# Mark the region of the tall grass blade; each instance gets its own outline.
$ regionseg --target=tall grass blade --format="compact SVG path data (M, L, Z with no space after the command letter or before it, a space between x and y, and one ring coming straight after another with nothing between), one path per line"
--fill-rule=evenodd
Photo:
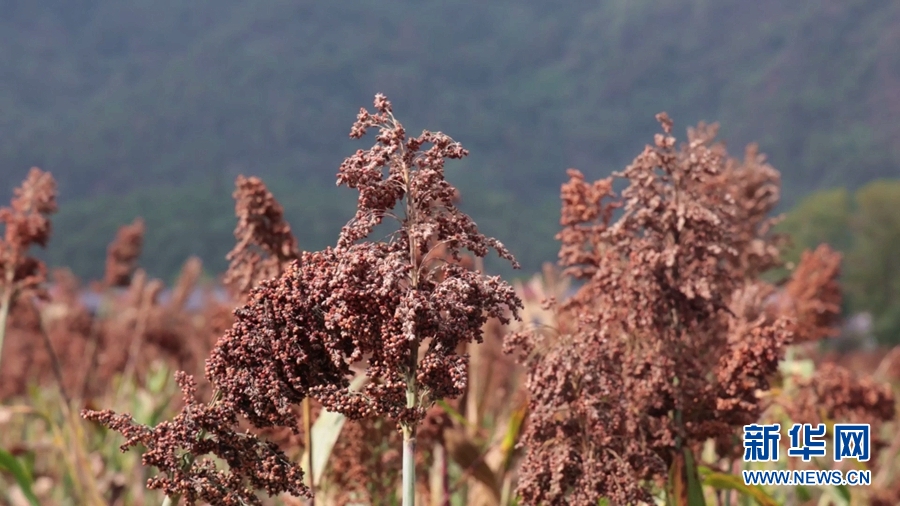
M764 491L761 487L746 485L740 477L732 474L713 471L710 469L702 466L698 469L705 485L717 490L732 490L746 497L752 498L755 502L761 506L778 506L778 502Z
M22 493L32 506L40 506L38 499L32 490L33 479L29 471L19 462L18 458L13 455L4 449L0 449L0 471L6 471L12 475Z
M308 470L309 464L308 449L304 451L301 461L304 473L311 473L313 483L319 483L327 466L328 461L346 420L344 415L323 410L318 416L312 426L311 433L311 440L315 442L315 450L312 456L312 471ZM359 375L351 382L350 389L356 391L362 388L368 380L367 376Z

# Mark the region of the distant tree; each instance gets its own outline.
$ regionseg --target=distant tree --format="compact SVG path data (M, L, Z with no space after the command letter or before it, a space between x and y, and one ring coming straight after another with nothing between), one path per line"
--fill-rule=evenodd
M845 254L842 280L845 290L845 311L866 311L872 314L875 337L884 344L900 344L900 180L883 179L872 182L856 191L853 195L843 188L825 190L810 194L789 211L778 230L790 236L790 246L785 252L784 261L797 262L802 251L812 249L824 243Z
M852 298L852 309L869 311L873 314L876 337L884 343L900 343L900 180L879 180L862 187L854 196L856 207L850 222L850 230L853 236L853 245L847 257L845 269L846 289Z
M786 216L784 220L779 226L779 231L790 236L791 242L784 255L786 261L795 263L799 260L801 252L807 249L814 249L819 245L825 243L840 251L847 251L852 241L852 235L849 226L851 215L850 196L846 189L840 188L820 191L809 195L801 201Z

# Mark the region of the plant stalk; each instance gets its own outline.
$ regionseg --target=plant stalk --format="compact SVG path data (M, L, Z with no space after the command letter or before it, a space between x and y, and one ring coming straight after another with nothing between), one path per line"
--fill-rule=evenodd
M52 371L61 395L64 401L64 406L68 411L72 403L71 398L68 393L65 380L63 376L62 367L46 329L43 320L39 324L40 335L50 361Z
M415 506L415 492L416 478L415 474L416 426L403 425L402 429L403 437L402 476L402 506Z
M126 384L130 381L137 379L136 368L139 357L139 353L144 343L147 323L147 313L150 303L144 299L142 294L142 297L135 327L135 335L130 345L127 360L114 398L116 406L124 395Z
M95 315L92 317L88 337L88 346L83 355L86 359L82 361L85 365L80 387L77 396L79 402L84 399L89 392L93 378L93 374L96 369L97 362L100 350L99 342L100 336L100 325L103 318L106 318L108 309L111 302L109 289L105 289L102 295L100 304Z
M403 438L402 471L402 506L415 506L415 499L416 471L415 467L416 435L417 428L415 424L401 423ZM418 397L416 375L417 368L418 348L417 342L413 342L410 350L408 372L406 383L406 404L408 409L415 409L418 404Z
M11 270L6 274L6 283L3 289L2 298L2 302L0 302L0 363L2 363L2 354L5 336L6 335L8 319L14 288L12 284L12 277L9 273Z
M65 423L62 427L68 431L66 439L71 445L73 457L73 474L78 478L80 491L90 499L90 504L101 505L105 503L99 490L99 486L90 470L89 459L85 452L87 442L86 442L81 419L76 416L72 408L73 403L66 387L66 383L63 376L61 363L46 328L45 323L42 316L38 326L41 339L46 349L58 390L62 398L60 407L65 418Z
M302 411L304 430L304 441L307 452L307 460L306 465L309 474L308 479L308 485L310 490L315 494L315 480L312 437L312 420L311 405L309 397L305 397L302 402ZM313 495L308 501L308 506L315 506L315 499Z
M402 506L415 506L415 496L416 474L415 463L416 441L416 423L403 422L401 425L403 437L402 472ZM417 370L419 345L418 336L414 336L410 344L406 376L406 407L413 411L418 405ZM412 170L409 166L402 162L404 183L406 211L406 220L402 227L410 229L414 228L417 222L417 204L411 189ZM414 235L409 234L409 258L412 268L410 283L410 288L413 292L418 289L420 265L417 260L419 252L419 248ZM406 151L401 148L401 160ZM392 115L391 121L396 122Z
M169 496L167 495L164 499L161 506L177 506L177 505L180 501L180 495Z

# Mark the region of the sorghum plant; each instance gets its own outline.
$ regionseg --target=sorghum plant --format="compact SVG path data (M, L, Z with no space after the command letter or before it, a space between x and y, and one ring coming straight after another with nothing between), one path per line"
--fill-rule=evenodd
M786 407L788 412L793 420L802 420L806 423L824 423L830 421L866 423L874 427L877 437L879 427L885 422L892 420L895 414L895 399L889 384L877 382L871 378L858 377L851 371L838 365L826 363L819 367L813 376L799 380L797 395L790 400ZM875 450L883 443L876 437L874 442Z
M761 315L765 297L757 297L758 273L775 261L764 213L772 200L771 175L759 172L767 168L756 155L744 164L728 160L723 148L713 143L709 128L692 130L688 143L677 150L668 116L658 115L664 131L622 172L591 184L575 169L562 189L561 263L568 274L584 283L575 295L556 309L562 314L557 336L535 333L511 335L508 344L523 347L531 396L529 421L522 443L526 449L518 489L525 504L597 504L603 497L612 504L652 503L651 491L668 477L667 497L685 501L698 477L692 461L699 444L757 419L761 410L755 392L766 389L790 334L787 319L770 320ZM612 189L615 178L623 178L628 186L617 196ZM740 312L731 307L736 299L753 305Z
M247 302L251 290L262 281L280 276L288 266L300 256L297 240L284 216L283 208L260 178L238 176L233 194L237 223L234 233L236 244L226 257L230 264L222 282L229 288L234 299L242 303ZM312 417L312 408L308 397L302 400L300 408L303 419L302 448L306 450L306 468L311 470L314 461L311 437ZM299 439L294 432L269 428L261 433L273 439ZM309 488L315 488L311 473L308 479Z
M445 134L427 131L411 138L393 115L390 102L382 95L376 95L374 113L361 109L350 136L359 139L371 128L379 130L374 147L358 151L341 165L336 182L359 191L357 214L342 230L336 246L317 252L304 252L278 276L261 282L235 314L235 323L218 342L207 363L206 374L218 392L211 404L202 405L193 400L192 380L183 375L178 376L189 404L176 419L153 428L136 426L130 417L109 412L88 412L84 415L122 432L129 438L124 448L143 443L148 449L143 461L165 472L148 485L163 490L172 497L185 496L190 502L203 499L219 504L259 504L252 490L308 495L299 467L288 461L279 449L233 429L240 415L257 428L286 427L297 430L295 406L308 396L351 419L380 415L399 424L403 437L403 505L411 506L414 497L416 429L433 400L458 396L466 386L467 356L456 353L459 344L481 340L482 325L491 317L507 323L522 305L511 286L496 277L488 277L454 262L430 263L438 244L458 262L464 249L482 258L492 249L518 267L510 252L498 241L480 234L474 222L453 205L455 190L444 178L444 160L466 157L467 151ZM364 241L388 217L396 218L400 227L383 242ZM353 364L364 363L370 380L361 392L349 390ZM229 463L229 471L216 471L210 461L196 461L211 452Z
M141 218L137 218L131 224L120 227L115 238L108 246L106 260L104 280L104 285L108 287L128 287L138 266L138 261L143 248L145 225Z
M83 284L68 269L56 268L49 274L46 291L38 283L14 299L11 305L6 334L4 366L0 372L0 401L27 395L29 384L42 386L55 380L54 362L60 367L63 384L70 387L74 399L87 402L107 392L117 376L128 376L133 372L136 380L141 380L154 360L165 360L175 367L192 372L203 371L204 360L217 339L231 323L230 314L234 306L209 297L201 299L202 308L191 308L186 302L188 295L196 289L202 265L198 258L189 258L172 290L172 295L166 302L158 299L164 287L161 281L152 279L136 265L143 233L140 219L131 224L121 227L107 251L105 277ZM97 295L101 305L91 308L84 296L85 292ZM47 292L39 299L28 294ZM213 320L226 320L224 325ZM44 344L45 335L51 346Z
M250 290L264 280L280 276L286 267L300 256L297 241L284 217L283 208L259 178L239 176L236 181L236 187L233 195L235 202L235 213L238 220L234 233L237 243L227 257L230 263L223 281L233 292L234 297L243 302L248 297Z
M2 276L0 288L0 357L1 357L10 309L18 296L26 292L41 293L41 285L46 279L46 267L42 262L29 255L30 248L34 245L46 247L51 231L49 216L57 211L56 192L56 182L50 174L33 167L20 187L16 188L10 206L0 209L0 222L4 223L5 231L3 239L0 243L0 272Z
M783 297L779 298L776 305L778 312L791 314L795 321L794 343L814 342L824 338L837 335L837 325L841 314L842 294L838 280L842 255L824 244L811 251L804 251L798 264L792 273L791 278L785 286Z

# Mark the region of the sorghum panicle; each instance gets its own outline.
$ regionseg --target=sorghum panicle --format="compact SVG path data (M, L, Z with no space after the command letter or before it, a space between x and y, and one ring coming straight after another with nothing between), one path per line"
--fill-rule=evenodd
M187 405L180 416L155 428L136 427L127 416L88 411L85 416L108 425L151 449L144 462L165 472L149 485L193 499L221 501L247 497L253 487L305 495L300 468L287 462L278 451L234 430L240 415L257 428L286 427L299 432L294 406L307 397L315 398L326 409L357 419L377 414L407 426L420 424L432 400L456 397L466 388L467 356L456 353L461 343L480 342L483 324L492 317L508 324L522 305L513 288L498 277L487 277L462 265L463 250L483 258L492 249L518 267L514 259L500 242L482 235L472 220L453 205L458 192L444 179L444 160L464 157L468 152L445 134L427 131L409 138L383 95L376 95L374 114L361 109L350 135L360 139L372 127L378 130L375 146L350 157L341 165L336 182L359 191L357 214L342 230L336 246L317 252L302 252L291 262L278 262L279 273L262 281L246 295L246 303L236 310L234 324L220 339L207 362L206 374L220 396L210 407L195 403L189 378L182 377ZM278 208L262 185L250 180L239 183L238 209L245 208L238 245L230 257L233 263L254 264L261 256L247 253L244 244L254 242L279 260L295 254L295 244ZM215 471L207 464L186 464L174 457L177 448L196 458L211 452L229 461L230 475ZM389 215L397 218L400 227L384 242L363 241ZM358 364L363 364L370 380L360 393L347 388ZM237 279L240 290L256 280L254 275ZM406 395L412 385L419 398L410 406ZM258 240L263 230L271 230L271 240ZM451 261L433 262L437 254L448 255Z
M785 318L762 318L764 297L743 298L747 311L734 312L736 299L757 281L757 273L778 262L765 214L777 197L771 170L752 152L745 164L730 161L707 127L692 131L687 144L677 149L670 118L658 115L664 131L622 172L590 184L579 171L569 170L570 179L562 188L561 263L567 274L584 283L574 296L557 307L564 325L555 341L536 334L513 334L507 346L522 346L529 371L527 386L532 395L529 421L522 443L525 448L518 489L525 504L594 504L605 496L613 505L650 501L649 488L664 479L680 448L733 432L735 427L756 419L761 409L755 392L765 387L790 336ZM612 190L615 179L624 179L628 186L618 195Z

